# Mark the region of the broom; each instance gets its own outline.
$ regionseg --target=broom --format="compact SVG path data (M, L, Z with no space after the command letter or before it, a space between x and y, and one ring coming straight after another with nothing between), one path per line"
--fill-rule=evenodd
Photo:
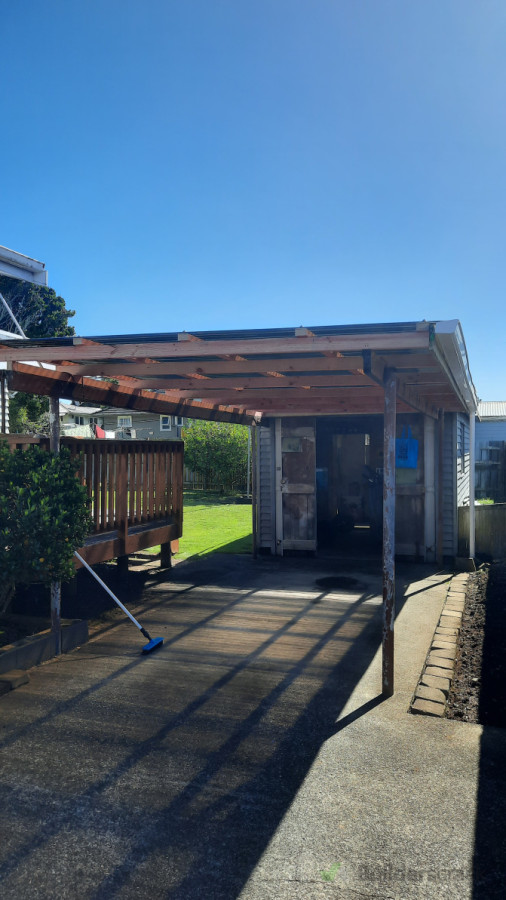
M152 638L148 633L115 595L89 565L80 555L76 550L73 554L98 582L136 626L144 637L148 640L147 644L143 646L142 653L146 654L154 650L163 644L163 637Z

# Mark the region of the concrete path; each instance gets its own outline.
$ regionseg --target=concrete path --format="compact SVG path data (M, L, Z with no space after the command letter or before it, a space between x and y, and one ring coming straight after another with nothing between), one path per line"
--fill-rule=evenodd
M336 572L325 562L214 557L200 563L177 566L170 581L155 578L146 592L142 621L152 634L164 636L164 648L147 657L140 656L138 632L128 623L109 630L79 650L32 671L30 684L0 698L0 895L3 900L41 898L246 898L389 897L396 898L497 897L504 861L501 824L506 742L501 731L486 735L480 727L408 715L407 709L446 593L448 575L416 567L398 572L396 695L387 702L380 698L380 579L375 568ZM335 573L346 579L339 588L324 588L316 582Z

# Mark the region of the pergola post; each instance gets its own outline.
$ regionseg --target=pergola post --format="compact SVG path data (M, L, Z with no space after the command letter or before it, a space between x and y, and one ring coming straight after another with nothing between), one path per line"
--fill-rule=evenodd
M443 517L444 487L443 471L444 465L444 429L445 425L444 410L440 409L438 420L438 491L437 514L437 561L440 567L443 563L444 548Z
M251 457L252 471L251 476L252 498L252 530L253 558L257 558L258 542L258 464L259 442L256 427L250 428L251 444Z
M383 627L382 650L382 693L389 698L394 692L394 631L395 609L395 476L396 400L396 375L387 370L384 380L384 428L383 491Z
M53 581L50 586L51 624L51 631L54 637L55 645L55 654L60 656L61 650L61 581ZM49 404L50 452L57 454L60 452L60 430L59 401L59 397L50 397Z

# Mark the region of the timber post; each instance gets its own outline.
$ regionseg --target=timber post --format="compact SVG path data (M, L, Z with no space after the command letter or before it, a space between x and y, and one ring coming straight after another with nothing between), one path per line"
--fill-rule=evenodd
M395 475L396 403L396 375L390 371L386 371L384 381L384 426L383 523L383 626L382 649L382 693L389 698L394 692L394 632L395 610L395 513L396 491Z
M161 544L160 567L163 568L172 568L172 559L171 542L169 541Z
M438 424L438 492L437 515L437 564L442 567L444 552L444 523L443 514L444 492L444 481L443 477L444 463L444 429L445 425L444 410L439 409Z
M118 466L118 473L116 503L116 514L118 522L118 534L123 552L117 557L117 565L120 582L125 586L128 580L129 564L128 545L128 452L125 447L121 444L118 454L117 462Z
M52 581L50 587L51 627L51 631L54 637L55 647L55 655L61 655L61 581ZM50 397L49 402L49 427L50 431L49 448L51 453L59 454L60 450L60 432L59 401L59 397Z
M256 427L250 428L251 442L252 481L252 550L253 558L257 558L258 544L258 488L258 464L259 442Z

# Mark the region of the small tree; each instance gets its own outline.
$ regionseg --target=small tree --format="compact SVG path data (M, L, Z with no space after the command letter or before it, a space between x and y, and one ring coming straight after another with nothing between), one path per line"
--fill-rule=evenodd
M37 446L11 453L6 443L0 443L0 598L0 614L4 614L9 607L16 584L44 583L71 578L74 574L73 557L74 550L82 545L93 527L87 508L86 490L77 478L78 462L71 458L68 450L63 449L59 455L54 455Z
M196 420L188 427L184 429L182 435L185 447L185 464L193 471L203 476L205 486L212 484L219 484L223 490L231 490L245 487L247 478L248 427L218 422L211 422Z
M5 276L0 276L0 291L28 338L36 338L68 336L75 334L74 328L68 324L68 319L75 315L75 311L66 308L65 300L51 288L22 281ZM48 418L49 402L47 397L33 396L24 392L18 392L11 397L9 405L10 415L10 432L25 433L37 432L48 433ZM9 331L14 330L12 319L0 303L0 327Z

